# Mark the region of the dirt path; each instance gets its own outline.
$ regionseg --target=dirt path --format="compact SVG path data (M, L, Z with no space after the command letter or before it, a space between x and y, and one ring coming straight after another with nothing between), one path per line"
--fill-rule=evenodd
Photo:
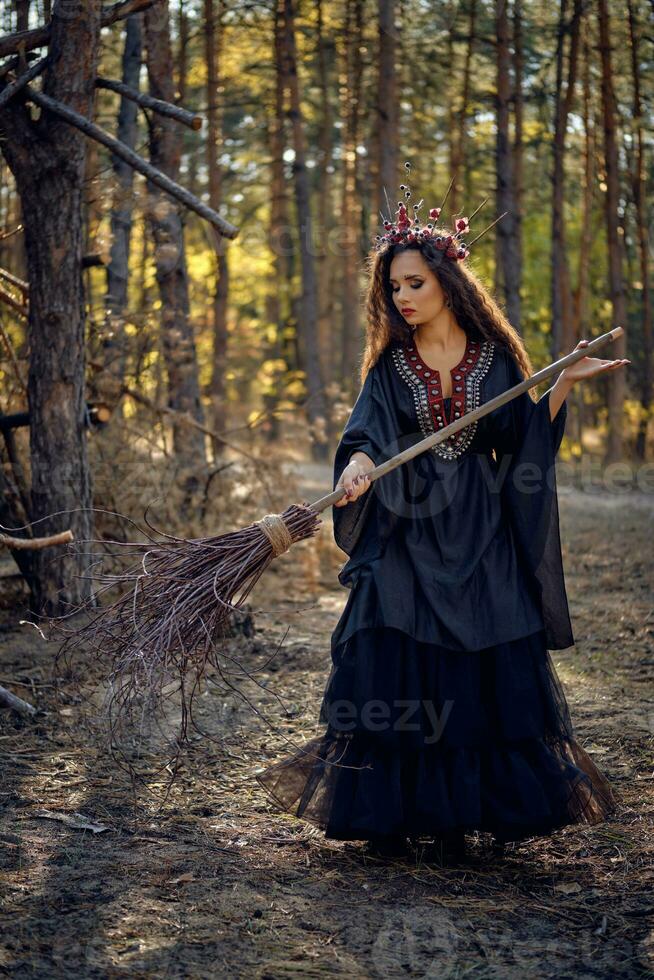
M550 837L522 844L498 859L476 845L466 864L445 869L419 862L363 859L358 845L329 842L312 826L274 811L252 777L255 771L286 752L284 735L300 742L316 732L317 709L329 668L329 638L347 597L335 578L342 559L326 525L314 543L303 543L273 565L252 596L257 633L240 654L253 665L284 639L282 650L251 695L278 733L213 689L200 698L199 718L219 741L194 740L190 761L161 813L156 800L132 799L129 781L84 735L73 690L50 676L51 653L27 627L16 627L17 611L4 614L0 682L46 710L26 724L0 714L3 773L0 789L0 871L3 897L0 974L15 977L253 977L274 980L290 977L623 978L654 975L654 926L651 894L654 889L653 640L651 531L654 509L650 498L596 497L567 492L560 497L566 574L577 645L553 656L569 700L578 738L623 797L613 821L594 828L567 828ZM316 468L302 486L310 500L329 489L330 475ZM79 829L50 818L78 812L109 829ZM270 696L273 689L285 700L286 715Z

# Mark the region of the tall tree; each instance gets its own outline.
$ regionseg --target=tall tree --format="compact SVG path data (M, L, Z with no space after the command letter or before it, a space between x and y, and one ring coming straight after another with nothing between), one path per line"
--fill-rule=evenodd
M639 47L640 43L639 29L633 0L628 0L628 12L633 93L633 121L635 141L635 149L632 182L632 192L635 205L636 229L642 293L642 361L641 409L636 442L636 451L639 458L644 459L646 455L648 425L651 413L652 397L652 302L649 277L649 253L647 219L646 182L646 171L643 105L641 90Z
M85 136L46 109L34 120L22 98L13 98L0 112L0 147L14 176L21 201L30 292L28 326L30 354L28 396L30 419L31 502L30 518L37 534L55 533L69 526L78 540L91 537L91 486L85 434L85 309L82 272L83 243L82 196L86 151ZM100 3L84 4L71 19L62 0L53 6L48 48L49 58L43 77L43 92L86 116L91 115L100 39ZM85 556L62 556L56 561L48 549L34 553L30 583L34 609L55 615L89 595Z
M572 107L576 82L581 19L583 10L583 0L575 0L571 20L568 24L568 0L561 0L557 36L553 155L551 257L551 305L552 315L551 356L553 360L558 359L563 351L569 351L574 332L572 321L572 297L567 250L564 207L565 201L565 159L568 118ZM563 80L565 61L565 39L569 35L570 39L567 78L564 86Z
M589 17L582 20L583 40L583 88L582 109L584 138L582 195L581 210L581 231L577 248L578 262L577 287L573 297L573 323L576 329L576 334L572 339L575 344L582 337L588 337L590 314L590 261L593 227L593 209L596 183L595 176L596 146L595 114L591 90L591 46L588 39L592 29ZM576 440L582 444L584 417L584 396L583 387L579 385L576 389L575 403L576 407Z
M188 414L197 421L203 421L195 340L190 316L184 232L179 206L168 198L155 186L149 183L148 216L154 237L156 274L161 300L161 328L162 346L168 380L169 406L179 414ZM151 95L169 103L176 102L168 3L164 0L155 9L149 8L144 14L144 32L146 48L146 61ZM173 445L181 483L185 493L184 507L192 509L194 496L202 481L207 466L203 432L176 416L173 422ZM168 116L154 114L150 122L150 156L152 164L176 181L180 162L180 142L176 122Z
M319 312L318 322L320 357L326 379L333 381L341 364L335 365L338 346L334 344L334 297L336 291L334 287L335 267L328 247L334 222L332 187L334 136L334 113L332 105L332 88L334 76L335 48L333 37L326 28L323 15L325 5L323 0L317 0L316 6L317 24L317 50L318 80L321 96L321 114L318 141L319 154L316 179L318 193L317 210L318 224L317 261Z
M619 187L619 173L616 134L616 112L611 51L611 29L607 0L598 0L599 42L602 78L601 83L604 138L604 157L606 176L605 210L607 229L609 284L614 324L626 327L626 305L623 274L623 246L618 227ZM608 433L605 457L606 464L621 459L623 444L623 416L625 389L625 379L624 370L609 373L607 378L608 394ZM626 346L625 333L614 342L613 354L617 359L625 356Z
M476 39L477 0L469 0L468 9L468 22L465 54L461 80L461 97L460 106L454 118L450 139L450 177L454 179L450 199L450 209L455 214L459 209L459 193L463 192L463 204L470 204L470 174L467 162L468 122L472 85L472 64Z
M294 152L293 177L299 236L299 248L301 263L302 292L299 331L302 341L307 393L307 411L311 429L313 459L322 462L327 458L327 405L319 353L317 321L317 282L313 252L314 241L309 182L306 164L306 144L297 70L297 57L295 33L295 13L293 0L277 0L276 14L281 23L281 47L282 71L285 88L288 94L288 114L291 125Z
M495 0L496 53L496 198L498 213L508 212L497 225L496 252L498 262L496 280L503 291L508 319L517 330L521 330L520 265L516 215L518 204L515 194L515 186L513 170L513 153L510 132L510 107L512 92L510 66L511 62L508 5L506 0Z
M375 195L377 206L371 213L371 220L374 228L378 228L380 211L393 220L394 214L387 215L386 190L392 207L397 193L398 149L397 67L396 62L397 54L395 18L396 14L396 0L378 0L378 62L374 136L373 146L377 162Z
M523 131L524 115L524 94L523 90L524 78L524 56L523 9L521 0L513 0L513 88L514 134L511 151L512 157L514 221L514 253L516 265L514 275L520 291L523 279L523 243L522 238L524 147Z
M359 301L359 267L361 228L361 205L357 192L357 178L362 68L360 53L363 27L363 0L346 0L346 22L344 35L342 101L343 138L341 155L343 172L341 209L342 220L341 247L341 314L342 318L341 377L350 395L354 395L359 387L358 357L362 347L363 338L360 334Z
M218 151L222 143L222 120L219 69L222 46L223 20L223 0L204 0L205 38L205 53L207 68L207 163L209 186L209 201L212 208L218 210L221 198L222 176L218 161ZM212 409L212 429L218 433L226 427L226 413L225 382L227 355L227 306L229 290L229 265L227 243L215 235L215 286L212 302L213 361L210 392ZM214 438L214 454L221 452L224 445Z
M124 159L113 154L112 165L115 179L110 219L111 231L111 246L110 261L107 267L106 308L109 320L107 333L103 343L103 361L108 370L102 376L104 386L111 379L114 390L107 394L112 401L119 393L124 379L127 357L125 323L128 295L129 261L134 205L134 170ZM122 82L138 92L142 58L142 14L136 13L127 18L122 62ZM117 136L120 140L132 149L136 148L138 106L134 100L122 95L120 101Z

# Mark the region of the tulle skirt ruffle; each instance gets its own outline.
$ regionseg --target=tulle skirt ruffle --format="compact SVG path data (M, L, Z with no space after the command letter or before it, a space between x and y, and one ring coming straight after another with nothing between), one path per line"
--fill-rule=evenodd
M575 738L567 704L542 632L466 654L419 641L392 627L362 628L332 650L333 665L319 713L325 732L255 777L280 808L323 829L328 839L363 840L387 834L438 835L454 831L489 832L498 840L513 841L549 833L567 824L594 824L606 819L617 801L610 784Z

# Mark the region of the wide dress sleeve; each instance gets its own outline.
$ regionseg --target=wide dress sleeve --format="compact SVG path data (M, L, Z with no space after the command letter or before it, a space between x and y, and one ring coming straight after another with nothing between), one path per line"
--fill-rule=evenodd
M564 434L567 415L567 403L563 402L554 419L550 419L550 388L536 402L527 391L507 403L500 426L496 429L494 449L502 478L503 503L512 528L517 551L525 573L529 577L541 606L549 649L564 649L574 644L565 584L560 536L556 470L556 458ZM524 379L513 353L505 351L506 388L513 387Z
M392 408L380 382L378 365L373 365L368 372L344 429L335 452L333 471L333 488L345 467L355 451L363 451L377 465L396 453L397 422L392 413ZM379 556L395 522L395 516L380 503L377 484L374 480L368 490L355 500L342 507L332 506L334 537L337 544L350 558L338 575L340 583L351 587L352 574L357 567Z

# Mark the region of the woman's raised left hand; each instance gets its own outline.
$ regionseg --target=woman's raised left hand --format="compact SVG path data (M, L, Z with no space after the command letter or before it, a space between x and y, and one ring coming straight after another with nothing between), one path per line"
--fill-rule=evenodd
M561 371L560 378L571 385L578 381L588 379L605 372L616 370L632 362L625 358L613 360L591 357L585 357ZM575 350L580 349L588 345L589 341L584 339L576 345Z

